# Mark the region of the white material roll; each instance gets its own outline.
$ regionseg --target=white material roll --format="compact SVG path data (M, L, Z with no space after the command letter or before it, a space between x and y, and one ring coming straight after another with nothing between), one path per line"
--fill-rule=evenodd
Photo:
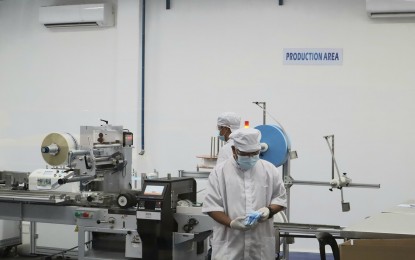
M53 166L58 166L63 164L67 161L69 152L77 149L77 144L76 140L73 136L68 133L51 133L45 137L42 143L42 156L46 163ZM53 152L46 152L50 149L44 149L50 147L54 147L56 146L58 147L58 151L53 150Z

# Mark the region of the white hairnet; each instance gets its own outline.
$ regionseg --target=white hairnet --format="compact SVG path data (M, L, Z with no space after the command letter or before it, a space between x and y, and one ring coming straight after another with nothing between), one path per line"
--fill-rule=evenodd
M229 137L234 143L235 148L243 152L254 152L260 150L261 148L260 144L261 134L259 130L251 128L242 128L232 133Z
M240 125L241 119L236 113L230 112L227 112L220 114L217 120L217 125L220 126L224 126L230 128L232 132L233 132L240 128Z

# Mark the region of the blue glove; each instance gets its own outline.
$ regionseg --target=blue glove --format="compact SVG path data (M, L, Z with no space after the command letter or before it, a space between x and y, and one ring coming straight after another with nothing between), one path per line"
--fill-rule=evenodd
M256 225L258 221L261 217L262 213L258 211L255 211L248 214L247 215L245 219L245 225L248 226L252 226Z

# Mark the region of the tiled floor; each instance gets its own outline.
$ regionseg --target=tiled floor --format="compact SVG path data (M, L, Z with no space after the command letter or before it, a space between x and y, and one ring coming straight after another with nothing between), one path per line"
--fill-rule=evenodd
M78 257L68 257L63 255L59 255L51 257L45 256L37 256L27 255L30 250L30 246L27 244L23 245L19 245L17 249L17 254L14 247L8 255L4 255L4 248L0 248L0 260L18 260L16 259L23 260L76 260ZM320 256L319 253L295 252L290 252L289 260L320 260ZM330 253L326 253L326 260L334 260L334 256Z
M0 259L5 260L15 260L19 259L20 260L49 260L47 259L56 260L75 260L76 258L71 257L73 258L59 256L55 256L51 258L50 258L43 256L31 256L25 255L27 256L19 255L20 250L16 255L16 252L12 251L7 257L3 255L4 251L4 247L2 250L0 247ZM291 252L290 251L290 255L289 260L320 260L320 255L317 253L292 252ZM326 259L329 260L334 260L333 256L330 254L326 254Z
M307 253L291 252L290 255L289 260L320 260L320 255L316 253ZM330 254L326 254L326 260L334 260L334 257Z

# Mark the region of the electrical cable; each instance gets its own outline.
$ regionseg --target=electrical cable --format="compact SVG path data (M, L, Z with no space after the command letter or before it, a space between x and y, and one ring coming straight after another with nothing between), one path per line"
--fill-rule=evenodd
M63 250L59 252L48 256L43 259L47 260L51 260L53 256L62 255L63 259L65 257L64 255L65 253L73 250L79 247L80 246L76 246L65 250ZM90 240L84 243L84 244L88 246L92 241L93 240Z
M283 132L285 136L288 136L287 133L284 128L282 124L266 110L264 110L267 115L276 122ZM254 102L254 104L255 104L262 109L265 109L258 103L260 102Z

